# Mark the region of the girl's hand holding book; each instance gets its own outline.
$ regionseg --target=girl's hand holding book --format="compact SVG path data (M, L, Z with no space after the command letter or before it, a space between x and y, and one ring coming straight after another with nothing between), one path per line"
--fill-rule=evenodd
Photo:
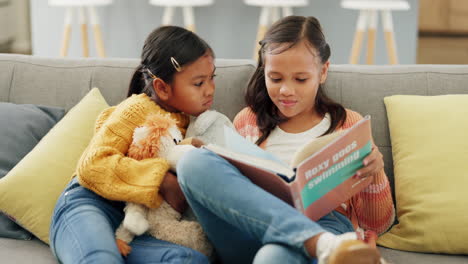
M377 146L373 144L372 150L370 154L363 160L363 163L364 167L356 172L356 175L353 177L365 178L371 176L373 176L380 172L384 167L383 155L382 155Z

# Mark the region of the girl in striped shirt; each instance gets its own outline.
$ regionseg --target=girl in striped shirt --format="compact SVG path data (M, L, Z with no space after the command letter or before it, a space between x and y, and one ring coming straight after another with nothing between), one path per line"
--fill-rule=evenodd
M375 244L376 234L382 233L390 227L394 218L394 208L388 180L384 172L382 155L374 145L372 152L363 160L364 167L358 171L355 177L372 177L373 183L337 209L315 223L290 206L252 183L227 161L208 151L199 149L187 153L178 164L178 180L188 201L224 263L319 263L383 263ZM329 67L330 48L326 41L318 20L313 17L289 16L274 24L260 43L258 66L249 83L246 95L247 107L236 116L234 124L239 133L266 150L289 162L297 148L314 138L336 131L349 128L361 119L361 115L338 104L325 95L322 86L326 80ZM366 237L372 239L371 243L362 242ZM368 232L356 232L360 228Z

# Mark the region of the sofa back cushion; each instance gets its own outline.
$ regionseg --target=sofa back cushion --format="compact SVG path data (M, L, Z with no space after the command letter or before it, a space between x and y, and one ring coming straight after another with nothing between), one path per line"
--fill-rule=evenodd
M135 59L63 59L43 58L31 56L2 54L0 58L0 102L27 103L61 107L68 110L77 103L94 87L98 87L109 105L114 105L125 99L131 77L139 61ZM232 119L238 111L243 108L243 93L247 83L255 68L253 62L249 60L238 60L216 59L217 77L215 78L216 90L213 108L222 112Z
M390 182L394 195L394 178L392 153L387 116L383 98L392 95L432 95L455 94L468 94L467 84L468 80L468 65L409 65L387 66L343 65L331 65L328 78L324 88L329 96L346 107L365 115L371 115L372 130L375 142L384 156L385 170Z

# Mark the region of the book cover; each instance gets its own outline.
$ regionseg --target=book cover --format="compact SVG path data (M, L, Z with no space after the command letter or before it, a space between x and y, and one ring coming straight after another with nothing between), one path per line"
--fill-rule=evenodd
M286 202L292 205L310 218L315 221L327 214L367 186L373 181L371 177L361 179L352 177L363 165L363 159L372 151L372 142L370 122L371 117L367 116L351 128L326 135L308 142L296 152L291 165L286 164L282 161L244 138L231 128L224 127L225 148L210 144L204 147L214 152L226 159L235 166L254 183Z

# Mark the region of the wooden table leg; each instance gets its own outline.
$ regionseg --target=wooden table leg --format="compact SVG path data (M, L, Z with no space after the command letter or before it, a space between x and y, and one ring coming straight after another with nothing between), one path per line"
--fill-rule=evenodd
M376 32L378 15L377 10L372 10L368 12L370 12L369 19L368 37L367 42L367 50L366 63L369 64L374 64L375 52Z
M194 14L193 7L189 6L185 6L184 8L183 6L183 13L185 28L190 31L195 32L196 28L195 27Z
M60 52L60 56L63 57L67 56L67 52L68 52L70 38L71 32L71 26L73 14L73 11L71 7L68 7L65 12L64 27Z
M387 50L389 61L390 64L398 64L398 59L394 34L393 22L391 12L390 10L385 10L383 11L382 12L382 18L385 38Z
M270 20L268 24L271 25L280 19L281 15L280 12L280 8L275 6L276 7L270 7Z
M102 33L100 28L98 16L93 6L89 6L88 11L90 18L90 23L92 26L95 42L97 54L100 57L106 57L105 50L102 37Z
M283 13L283 17L285 17L293 15L292 7L286 6L288 7L283 7L282 9Z
M162 25L171 25L174 14L174 7L170 6L166 6L164 10L163 16L162 19Z
M253 57L256 61L258 58L258 52L260 48L260 47L259 41L261 41L265 35L266 31L268 30L269 12L270 12L269 7L262 7L260 16L259 20L259 24L254 48L254 53Z
M365 32L366 32L366 28L368 16L368 11L364 10L361 10L359 16L356 26L356 29L352 46L350 60L350 64L358 64L359 62L359 58L362 44Z
M79 18L81 31L81 35L83 52L83 57L89 57L88 35L87 24L85 15L84 11L84 7L79 7Z

